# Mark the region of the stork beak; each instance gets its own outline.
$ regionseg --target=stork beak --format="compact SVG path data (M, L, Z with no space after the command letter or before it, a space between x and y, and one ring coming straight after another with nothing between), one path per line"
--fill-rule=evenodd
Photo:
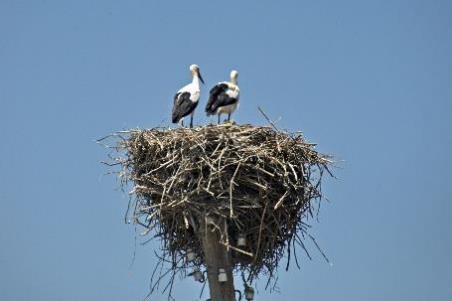
M201 74L199 70L198 73L198 74L200 81L203 83L201 84L205 84L205 83Z

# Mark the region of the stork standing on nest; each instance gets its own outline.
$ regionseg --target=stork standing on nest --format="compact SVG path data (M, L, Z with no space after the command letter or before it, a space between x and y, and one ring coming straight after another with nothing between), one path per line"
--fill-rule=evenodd
M194 127L193 126L193 118L194 112L198 104L200 96L200 80L204 85L204 81L200 73L199 65L194 64L190 66L190 68L193 78L191 83L183 87L178 91L174 97L174 101L172 113L172 123L180 123L183 127L183 121L184 117L190 115L190 128Z
M232 70L230 74L230 82L221 82L216 85L210 90L210 94L209 99L207 105L205 109L207 116L214 115L218 115L218 123L220 123L221 114L226 113L229 115L227 121L230 121L231 114L237 109L239 102L240 91L237 80L238 76L238 71Z

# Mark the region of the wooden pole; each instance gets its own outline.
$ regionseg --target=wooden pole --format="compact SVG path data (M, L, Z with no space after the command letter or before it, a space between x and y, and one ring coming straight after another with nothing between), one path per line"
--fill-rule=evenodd
M210 295L210 299L213 301L235 301L235 294L233 280L233 275L231 257L230 253L224 245L220 244L220 232L211 225L204 223L200 231L202 246L205 258L205 262L207 267L207 272ZM225 270L227 278L227 282L219 282L218 276L220 267Z

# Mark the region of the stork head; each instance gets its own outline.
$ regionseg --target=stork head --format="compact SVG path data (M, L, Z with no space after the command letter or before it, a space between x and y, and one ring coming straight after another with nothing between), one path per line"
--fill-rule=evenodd
M235 84L237 83L238 73L238 71L234 70L232 70L230 74L231 82Z
M201 75L199 66L195 64L191 64L193 65L190 65L190 70L193 76L198 76L201 82L204 84L204 81Z

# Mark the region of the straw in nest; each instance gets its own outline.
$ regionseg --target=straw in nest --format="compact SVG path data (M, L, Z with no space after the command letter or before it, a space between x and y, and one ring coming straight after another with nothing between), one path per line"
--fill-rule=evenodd
M184 260L188 249L199 251L195 265L205 265L199 233L199 229L206 220L213 224L221 234L221 243L230 248L234 268L248 275L248 282L262 274L273 277L281 259L286 251L290 260L291 253L296 256L296 245L307 251L302 239L307 235L314 240L307 232L306 218L313 215L313 201L321 199L321 181L324 171L329 172L330 157L317 153L314 144L308 143L300 133L291 134L269 127L229 124L210 125L193 128L133 130L121 132L114 135L121 138L114 150L123 151L123 156L115 157L113 163L122 166L121 179L125 182L132 182L135 198L132 215L134 222L146 228L144 234L151 233L153 238L159 238L162 244L161 262L170 262L171 286L177 271L186 274L191 265ZM237 246L239 237L246 238L246 246Z

